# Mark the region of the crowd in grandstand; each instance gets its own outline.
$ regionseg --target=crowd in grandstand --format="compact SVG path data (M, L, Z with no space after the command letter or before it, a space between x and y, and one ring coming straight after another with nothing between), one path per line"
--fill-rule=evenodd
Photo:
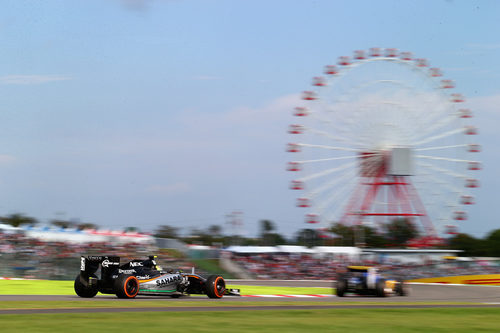
M29 237L22 233L0 233L0 276L53 279L71 278L79 268L79 262L78 258L82 255L112 255L119 256L125 260L139 257L143 257L155 252L151 245L140 244L136 243L120 244L115 244L108 242L80 243L62 242L49 242Z
M468 275L495 274L500 274L500 266L497 261L492 262L481 260L473 260L465 262L457 261L429 262L418 264L407 264L395 262L380 266L387 276L399 276L408 279L413 279L433 277L456 276Z
M231 260L237 263L257 279L296 279L300 280L315 279L321 279L325 280L334 279L336 270L340 267L345 265L344 260L317 259L310 255L302 254L276 254L269 253L265 254L245 255L233 255Z

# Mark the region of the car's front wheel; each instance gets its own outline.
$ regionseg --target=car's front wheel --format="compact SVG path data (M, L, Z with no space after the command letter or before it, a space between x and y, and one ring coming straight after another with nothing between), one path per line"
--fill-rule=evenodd
M209 298L222 298L224 294L226 289L226 285L224 280L222 276L214 275L208 277L206 283L205 287L206 289L206 293Z
M339 297L343 297L346 291L347 287L347 282L345 279L341 278L339 279L338 279L335 285L336 289L336 295Z

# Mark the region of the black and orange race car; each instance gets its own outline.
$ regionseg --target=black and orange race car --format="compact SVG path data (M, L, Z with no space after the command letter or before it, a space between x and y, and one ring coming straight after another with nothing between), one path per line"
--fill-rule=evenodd
M189 274L181 272L168 272L162 271L155 261L156 256L150 256L144 260L133 260L124 264L120 264L120 258L115 256L82 256L80 271L74 282L74 290L78 296L88 298L94 297L99 292L105 294L114 294L120 298L134 298L138 295L152 295L178 297L191 294L205 294L210 298L221 298L225 295L239 295L239 289L226 289L226 283L222 276L214 275L205 278L193 272ZM100 273L100 279L96 275Z

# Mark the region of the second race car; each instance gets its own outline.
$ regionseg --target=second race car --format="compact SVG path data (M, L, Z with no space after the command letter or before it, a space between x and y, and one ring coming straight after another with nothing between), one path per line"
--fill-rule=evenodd
M363 266L348 266L346 270L338 274L335 286L337 296L342 297L347 293L353 293L359 295L384 297L388 295L396 295L403 296L407 295L407 290L403 280L387 279L380 274L375 267Z

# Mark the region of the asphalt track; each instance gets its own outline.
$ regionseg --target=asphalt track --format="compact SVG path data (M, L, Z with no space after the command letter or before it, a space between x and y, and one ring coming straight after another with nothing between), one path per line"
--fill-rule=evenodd
M163 298L151 296L139 296L134 300L118 299L112 295L100 295L91 299L80 298L72 295L65 296L35 295L0 295L0 302L9 301L70 301L87 302L112 301L117 302L117 307L93 308L50 308L50 302L45 309L0 309L0 314L84 313L101 312L137 312L141 311L160 312L185 311L234 311L257 310L321 309L342 308L420 308L443 307L500 307L500 287L490 286L449 285L413 284L409 286L409 295L404 297L394 296L385 298L352 296L342 297L302 298L245 297L229 296L217 300L209 299L205 296L188 296L175 299L167 297ZM228 284L270 286L268 285L311 287L329 287L333 283L329 281L228 281ZM168 302L165 307L149 307L141 306L141 302L155 300ZM118 307L120 302L135 302L137 307ZM239 301L242 305L233 305L221 306L224 302ZM189 302L207 302L202 306L189 306ZM268 301L279 301L281 305L264 305ZM308 301L307 305L298 303ZM217 306L211 305L218 302Z

